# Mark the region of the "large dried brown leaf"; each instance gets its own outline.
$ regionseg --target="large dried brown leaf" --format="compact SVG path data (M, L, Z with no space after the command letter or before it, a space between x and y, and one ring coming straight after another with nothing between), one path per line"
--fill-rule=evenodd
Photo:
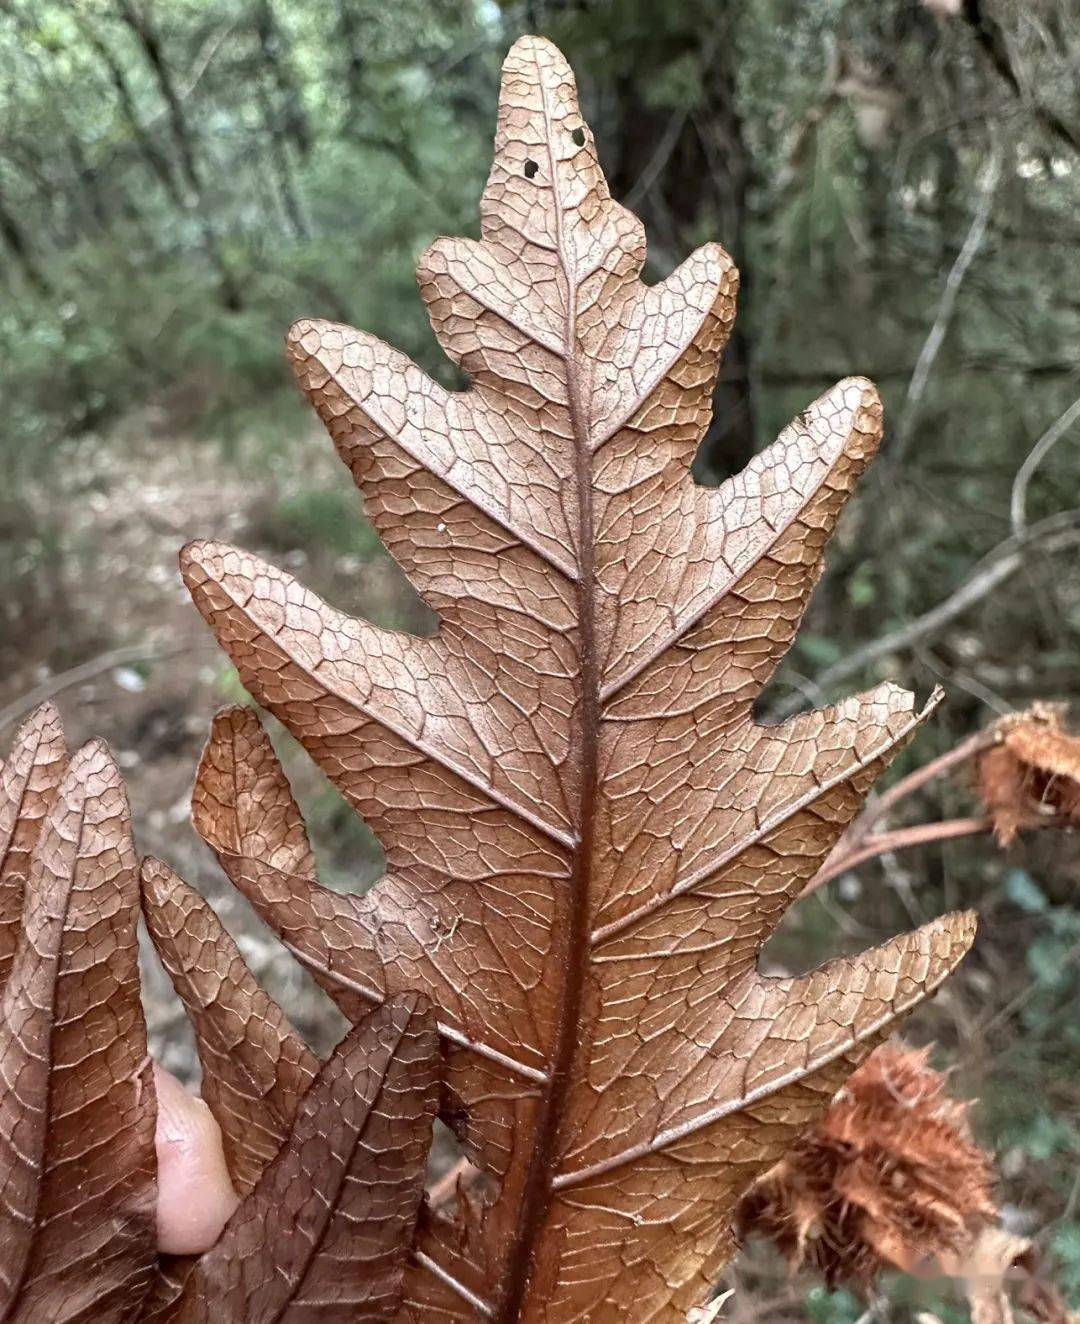
M318 1062L280 1008L258 984L233 941L204 899L161 861L147 857L141 870L144 911L152 940L193 1025L202 1071L202 1096L221 1127L225 1155L233 1185L241 1196L250 1193L267 1164L277 1155L293 1123L298 1102L318 1071Z
M287 1143L230 1221L217 1245L203 1256L192 1271L170 1320L175 1324L360 1324L392 1319L401 1299L402 1279L420 1203L437 1094L438 1047L429 1009L418 995L400 995L369 1014L344 1039L302 1099Z
M58 712L50 702L37 709L20 728L16 735L9 758L0 767L0 992L5 986L18 939L23 903L23 896L31 855L45 816L54 800L67 765L67 753Z
M27 902L16 954L0 1010L0 1319L7 1324L65 1324L86 1321L105 1324L137 1318L154 1264L155 1214L154 1093L139 991L137 936L138 886L126 797L118 770L102 743L91 743L76 754L39 832L26 886Z
M322 891L286 783L253 718L233 713L218 721L200 773L196 820L232 875L350 1013L406 987L425 990L434 1001L448 1059L447 1112L497 1196L464 1227L429 1226L417 1255L408 1308L415 1320L676 1320L705 1294L731 1248L731 1211L740 1192L813 1120L888 1025L938 984L971 943L972 918L958 915L797 980L764 978L755 966L762 945L857 811L866 790L919 720L910 696L890 685L773 728L756 724L751 707L792 641L841 507L881 437L881 406L870 382L849 378L822 397L742 473L715 490L694 485L689 467L708 420L717 360L733 320L736 273L724 251L708 244L658 286L642 284L643 227L610 198L565 60L547 41L523 38L506 59L494 165L481 206L481 241L439 239L419 261L419 283L442 347L473 379L469 390L449 393L389 346L346 326L304 321L289 336L293 365L363 493L369 517L441 620L437 635L415 638L342 615L275 568L222 544L190 544L181 557L188 587L254 696L288 726L382 839L390 872L365 898Z

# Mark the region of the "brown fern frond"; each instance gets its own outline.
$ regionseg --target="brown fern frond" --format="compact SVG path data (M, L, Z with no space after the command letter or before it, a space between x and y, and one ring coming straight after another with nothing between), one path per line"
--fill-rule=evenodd
M161 1213L181 1189L194 1204L203 1190L192 1178L205 1155L192 1149L184 1091L166 1074L152 1071L140 1001L137 931L140 875L122 777L106 746L93 741L68 760L57 712L45 705L19 731L0 784L0 1324L269 1324L301 1324L313 1299L327 1324L390 1320L398 1309L420 1203L438 1084L439 1058L430 1009L422 995L399 994L366 1015L321 1068L247 969L235 945L204 902L161 862L145 860L141 871L147 918L155 944L191 1017L204 1070L203 1094L223 1133L222 1176L226 1168L242 1197L216 1246L202 1256L155 1253L180 1249L163 1235Z
M288 337L292 366L364 496L366 514L439 621L438 632L413 636L346 615L282 571L224 543L194 542L181 555L186 584L252 696L291 731L382 841L387 875L362 898L321 887L288 784L254 713L221 714L203 760L194 802L197 827L237 886L351 1018L407 988L431 998L445 1056L444 1115L493 1192L477 1231L454 1243L426 1228L405 1297L412 1321L677 1321L706 1297L732 1249L731 1212L745 1187L784 1153L891 1025L941 982L971 944L974 918L960 914L794 980L763 977L758 952L860 809L870 785L929 712L892 684L775 726L757 723L753 705L793 640L820 571L826 542L882 435L882 404L870 381L850 377L823 394L739 474L714 490L694 483L691 464L709 423L718 363L734 319L737 272L721 247L705 244L660 284L644 283L645 229L611 194L565 58L545 39L523 37L505 62L493 167L481 201L480 239L438 239L419 260L418 279L438 341L471 382L450 392L399 351L353 327L305 318Z
M858 1273L956 1243L992 1205L983 1160L921 1057L879 1058L808 1141L799 1138L893 1025L943 982L973 941L974 915L957 914L792 979L762 973L759 952L862 807L870 787L932 709L891 683L776 725L759 723L754 706L794 639L841 512L883 436L882 402L869 380L847 377L813 403L740 473L715 489L695 484L691 464L709 425L720 357L734 320L737 271L719 245L706 244L660 283L644 283L645 228L612 197L566 61L546 40L524 37L508 55L479 239L438 239L420 260L419 281L439 343L471 383L450 392L394 348L349 327L305 318L288 338L291 363L364 496L367 515L440 622L421 637L348 616L249 553L218 543L192 542L181 555L187 586L252 696L290 730L382 840L388 873L363 897L324 888L289 783L258 717L247 708L218 715L197 777L194 823L237 886L356 1025L327 1063L316 1063L200 898L158 862L140 874L149 930L192 1020L226 1165L242 1201L211 1251L154 1279L153 1088L139 1006L134 931L140 880L118 771L96 745L61 772L65 753L44 710L0 778L0 980L13 953L0 1008L0 1324L74 1319L130 1323L148 1290L155 1324L287 1324L405 1324L678 1324L708 1297L733 1248L732 1213L746 1186L781 1158L797 1245L822 1221ZM454 1221L420 1206L436 1100L480 1178L457 1195ZM79 1185L71 1156L95 1179Z

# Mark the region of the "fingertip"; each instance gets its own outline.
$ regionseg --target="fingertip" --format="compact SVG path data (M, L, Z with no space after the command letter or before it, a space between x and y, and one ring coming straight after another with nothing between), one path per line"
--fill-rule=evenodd
M198 1254L214 1244L239 1202L228 1175L219 1126L205 1103L188 1092L172 1074L155 1064L154 1070L157 1105L156 1145L158 1168L157 1230L159 1251L170 1254Z

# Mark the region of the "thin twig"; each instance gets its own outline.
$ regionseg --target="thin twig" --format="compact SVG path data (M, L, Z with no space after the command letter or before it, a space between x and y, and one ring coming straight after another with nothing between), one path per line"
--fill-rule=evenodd
M987 816L974 816L914 825L870 836L864 839L862 846L849 853L845 852L827 861L805 886L800 896L805 897L812 894L829 882L865 862L886 853L935 842L984 833L992 829L992 820Z
M803 892L804 897L858 864L908 845L926 843L908 839L897 841L896 833L875 834L872 829L900 803L926 785L979 755L994 744L996 737L993 727L972 734L957 745L900 780L868 804L862 815L849 827ZM950 830L947 824L929 825L948 829L941 833L940 840L967 833Z
M1073 425L1080 417L1080 396L1074 401L1043 434L1036 443L1016 474L1011 491L1010 508L1011 525L1014 536L1019 538L1024 535L1027 523L1026 510L1027 491L1031 478L1045 457L1057 442L1065 436Z
M857 825L862 839L869 837L871 828L903 800L927 784L988 749L994 744L997 738L993 729L983 729L963 740L957 745L900 780L876 798Z
M947 332L961 287L969 269L983 243L1001 173L1002 157L1000 147L995 145L967 236L948 274L935 317L912 374L889 456L889 464L898 465L907 448L931 371Z
M689 115L689 108L685 106L673 113L650 158L624 200L623 205L633 211L644 196L650 191L667 164Z
M1025 565L1025 552L1036 547L1042 552L1055 552L1080 544L1080 512L1067 512L1067 517L1055 516L1028 530L1022 538L1010 538L986 557L964 583L943 601L898 629L853 651L814 678L816 686L824 691L858 673L883 656L910 648L920 641L935 634L992 593ZM802 695L788 695L769 715L780 720L800 708Z
M25 693L0 710L0 730L4 729L35 707L63 691L122 665L140 661L154 661L178 655L199 648L199 643L190 641L185 643L129 645L110 650L50 678Z
M428 1188L426 1193L428 1205L433 1209L439 1209L455 1198L460 1182L467 1180L476 1170L468 1159L463 1157L456 1161L443 1176L438 1179Z
M947 820L874 834L873 828L902 802L923 787L949 773L957 767L975 758L995 743L997 736L995 727L988 727L969 736L947 751L900 780L873 801L854 824L845 832L819 870L809 882L801 895L810 894L860 863L914 845L979 833L993 825L988 817Z

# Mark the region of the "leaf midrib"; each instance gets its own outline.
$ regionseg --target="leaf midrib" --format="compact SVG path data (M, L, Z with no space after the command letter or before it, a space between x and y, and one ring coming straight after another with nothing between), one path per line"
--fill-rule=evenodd
M595 557L592 494L592 455L576 331L578 283L568 258L545 72L534 49L543 116L548 169L554 210L556 250L566 286L566 328L562 355L567 375L567 396L573 441L578 523L578 571L576 582L578 608L579 764L576 818L565 939L565 959L550 1074L533 1137L533 1148L521 1196L516 1240L509 1253L500 1296L494 1315L497 1324L512 1324L521 1319L533 1272L535 1252L548 1216L561 1124L572 1079L588 954L590 873L593 851L598 769L597 745L600 719L600 670L595 627Z

